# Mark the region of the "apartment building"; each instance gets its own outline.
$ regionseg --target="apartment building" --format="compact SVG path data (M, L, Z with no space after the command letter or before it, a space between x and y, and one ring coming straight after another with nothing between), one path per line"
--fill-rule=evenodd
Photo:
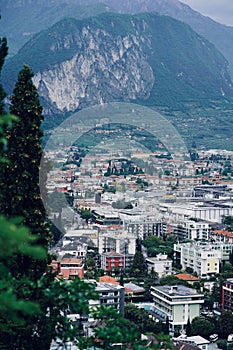
M210 229L210 223L208 222L196 219L194 220L190 219L186 219L181 221L176 221L168 220L166 226L166 234L171 233L177 236L179 240L189 239L192 240L202 240L207 241L209 237Z
M175 328L179 328L183 329L187 324L188 318L191 323L194 318L200 316L200 310L201 306L204 302L204 295L197 293L194 289L181 285L173 286L166 285L162 286L151 286L151 293L153 297L154 306L153 310L153 314L158 320L166 321L167 317L168 317L171 330L174 331Z
M211 239L217 242L232 243L233 243L233 233L225 230L214 230L210 232L210 235Z
M124 312L124 308L125 290L123 286L118 285L110 283L106 283L96 282L96 286L95 289L96 291L99 295L99 303L100 305L104 304L104 305L113 307L119 312Z
M120 227L115 225L113 225L105 228L101 228L99 231L98 247L99 253L100 254L112 251L114 251L121 254L135 254L136 248L136 238L134 234L130 234L126 231Z
M149 235L161 236L162 229L161 226L161 222L157 222L156 220L149 221L151 220L136 219L138 220L129 220L124 222L124 226L127 231L131 234L133 234L138 238L142 240L146 239Z
M219 272L219 266L221 262L229 261L229 256L232 251L233 247L233 243L215 242L196 242L194 243L182 243L174 245L174 258L177 263L182 265L182 268L190 267L198 273L199 277L206 277Z
M120 268L118 269L123 270L125 267L125 256L122 254L121 254L114 251L110 252L101 254L101 268L106 271L114 270L116 268Z
M199 277L204 278L219 273L220 264L223 255L220 247L215 246L210 244L208 245L201 244L199 243L183 243L174 245L174 260L176 264L180 264L184 270L188 267L193 269L193 271L197 273Z
M146 258L146 262L148 267L148 272L152 272L152 268L157 274L158 272L158 276L161 277L165 275L171 274L172 270L172 260L168 258L169 257L165 254L159 254L155 257Z
M233 279L226 279L228 280L224 282L222 289L222 309L224 310L228 310L233 312Z
M122 223L122 221L117 212L113 211L111 213L108 209L108 211L106 211L99 209L94 209L96 210L92 210L93 218L93 219L96 224L97 225L101 226L116 225L121 225Z

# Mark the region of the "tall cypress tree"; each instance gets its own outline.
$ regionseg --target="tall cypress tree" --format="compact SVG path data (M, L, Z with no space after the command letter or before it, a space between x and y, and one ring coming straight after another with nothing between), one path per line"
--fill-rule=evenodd
M23 218L23 223L29 228L31 233L37 236L37 243L46 248L47 244L49 230L45 222L46 214L40 194L39 179L39 168L42 155L41 139L43 135L40 127L43 119L42 111L37 90L32 81L33 75L29 67L25 65L19 73L17 82L13 91L11 102L10 111L19 119L8 131L7 137L8 141L6 153L5 155L8 161L5 165L4 172L4 182L1 186L3 190L0 205L0 211L9 217L14 216L19 216ZM19 256L14 272L16 276L24 274L30 276L36 280L45 270L47 262L41 263L31 261L28 257Z
M4 109L4 99L6 95L3 88L1 84L0 85L0 142L0 160L2 160L5 138L4 140L6 125L7 125L6 120L6 116L3 116L5 112ZM7 42L6 38L0 38L0 75L6 57L8 52ZM1 168L0 170L0 178L1 176Z
M188 319L186 329L186 334L187 336L191 336L192 332L191 325L189 317Z
M6 38L0 38L0 72L1 72L4 62L8 52L7 42ZM4 103L3 101L6 95L1 84L0 85L0 115L4 114Z

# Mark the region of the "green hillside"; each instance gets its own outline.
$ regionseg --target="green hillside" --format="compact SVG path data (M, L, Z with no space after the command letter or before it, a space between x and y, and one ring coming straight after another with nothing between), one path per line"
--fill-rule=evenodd
M227 69L227 62L220 52L211 44L192 30L188 25L169 17L156 14L120 15L113 13L106 13L83 20L65 19L60 21L48 29L37 34L12 58L8 60L2 73L2 84L9 93L17 77L17 73L24 63L28 64L35 73L45 71L65 61L69 60L76 54L83 54L82 47L85 39L82 35L82 29L87 26L93 33L100 29L104 30L108 34L99 39L98 45L104 51L115 47L117 38L121 38L130 34L137 38L144 37L144 44L140 47L152 69L155 77L155 83L148 99L136 102L152 105L176 106L183 102L227 98L231 98L233 94L231 82ZM81 47L76 43L81 42Z
M80 2L78 1L70 3L63 1L34 1L23 4L18 4L15 0L11 5L9 0L4 7L4 0L3 0L3 4L0 4L1 17L0 26L0 34L7 37L9 45L9 52L10 56L16 54L21 47L36 34L43 30L48 28L62 19L68 17L73 17L77 19L81 19L96 15L110 10L110 7L104 4L100 3L89 5L85 2Z

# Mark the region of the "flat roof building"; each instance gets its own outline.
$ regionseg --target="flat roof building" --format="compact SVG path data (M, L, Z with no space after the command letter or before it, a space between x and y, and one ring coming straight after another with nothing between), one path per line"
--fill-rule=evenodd
M191 323L193 319L200 316L200 310L201 306L204 302L204 295L196 292L196 290L182 285L173 286L167 285L162 286L151 286L151 293L153 297L154 306L153 313L155 317L165 322L168 316L170 326L173 331L177 327L183 329L186 324L187 326L188 318Z

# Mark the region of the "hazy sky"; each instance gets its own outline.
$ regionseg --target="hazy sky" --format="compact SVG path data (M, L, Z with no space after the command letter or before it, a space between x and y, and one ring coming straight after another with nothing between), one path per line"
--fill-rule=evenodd
M222 23L233 26L233 0L180 0L180 1L189 5L194 9L203 14L208 16L221 23Z

